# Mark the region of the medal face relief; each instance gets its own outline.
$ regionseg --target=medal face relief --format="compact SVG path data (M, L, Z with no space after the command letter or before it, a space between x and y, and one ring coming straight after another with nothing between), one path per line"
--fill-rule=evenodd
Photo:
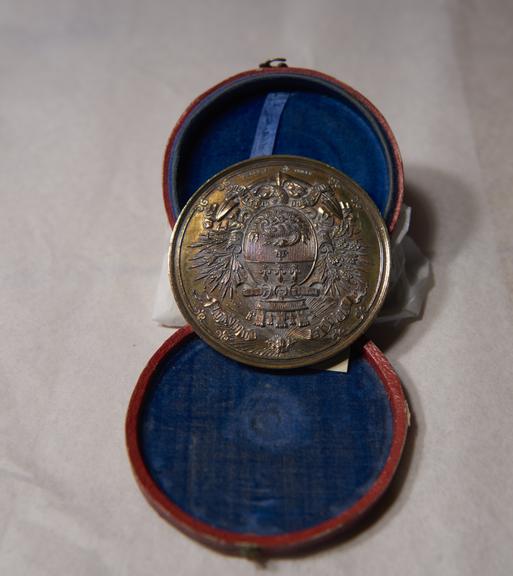
M289 156L270 156L242 162L222 172L203 185L186 205L175 226L169 257L171 283L179 308L201 338L223 354L244 363L269 368L291 368L316 363L335 355L361 335L376 315L385 297L390 271L390 250L386 227L374 203L354 181L335 169L314 160Z

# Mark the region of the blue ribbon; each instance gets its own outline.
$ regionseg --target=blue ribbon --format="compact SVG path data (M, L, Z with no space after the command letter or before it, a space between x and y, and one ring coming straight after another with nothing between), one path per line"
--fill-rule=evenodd
M275 92L267 95L262 108L258 122L250 155L251 158L258 156L269 155L273 153L276 137L281 117L285 106L290 94L282 92Z

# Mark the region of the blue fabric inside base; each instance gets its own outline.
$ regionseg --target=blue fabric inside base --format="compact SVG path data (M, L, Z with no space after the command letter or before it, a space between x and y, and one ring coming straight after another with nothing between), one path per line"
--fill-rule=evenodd
M395 203L395 175L390 143L386 135L371 113L340 87L320 79L286 73L281 74L263 75L238 80L215 91L203 100L186 119L176 139L167 168L167 174L172 206L176 217L190 196L208 179L226 167L250 157L260 115L266 96L271 93L280 92L289 94L278 128L273 153L303 156L322 161L346 173L369 193L386 219Z
M144 400L139 425L139 440L145 464L160 489L176 504L190 515L218 528L238 533L276 535L312 527L343 512L367 492L383 468L391 447L393 427L391 409L384 386L369 364L360 358L352 359L349 374L311 370L277 372L262 370L239 364L219 354L194 335L169 353L156 370Z

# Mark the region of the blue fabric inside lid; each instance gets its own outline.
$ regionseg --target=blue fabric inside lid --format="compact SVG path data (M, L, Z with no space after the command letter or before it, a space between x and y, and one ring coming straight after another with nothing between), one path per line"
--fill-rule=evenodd
M139 440L145 464L160 489L176 504L190 515L218 528L234 532L264 535L276 535L312 527L343 512L365 494L381 472L390 450L393 430L391 409L384 386L368 363L359 358L352 359L349 374L310 370L280 372L260 370L239 364L217 353L197 337L193 336L170 352L157 368L144 400L139 426Z
M288 93L289 97L285 105L277 131L273 153L304 156L320 160L345 172L369 193L386 219L395 203L395 180L390 143L381 127L369 111L365 109L344 90L326 81L306 76L284 74L265 75L238 80L215 91L203 100L185 120L175 142L167 168L167 175L172 207L176 217L190 196L209 178L226 167L250 157L261 112L266 96L274 92Z

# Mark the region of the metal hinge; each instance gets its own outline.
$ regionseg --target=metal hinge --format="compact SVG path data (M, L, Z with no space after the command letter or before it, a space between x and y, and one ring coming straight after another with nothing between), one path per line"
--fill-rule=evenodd
M286 58L273 58L259 64L259 68L275 68L288 67L286 63Z

